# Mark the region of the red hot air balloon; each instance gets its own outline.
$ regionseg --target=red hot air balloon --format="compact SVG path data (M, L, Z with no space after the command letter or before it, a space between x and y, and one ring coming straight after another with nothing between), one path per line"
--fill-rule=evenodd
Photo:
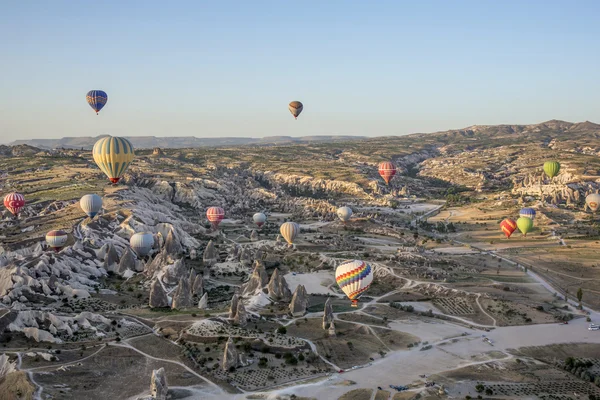
M207 210L206 214L207 218L211 224L213 228L214 229L218 229L217 228L220 223L224 218L224 212L223 208L219 207L211 207Z
M502 221L500 225L501 229L507 238L510 238L513 232L517 229L517 225L515 221L513 219L507 218Z
M4 206L14 215L18 215L20 211L25 205L25 199L23 195L14 191L13 193L10 193L4 197Z
M392 162L381 162L378 167L379 173L386 183L389 186L389 182L396 173L397 170L395 166Z

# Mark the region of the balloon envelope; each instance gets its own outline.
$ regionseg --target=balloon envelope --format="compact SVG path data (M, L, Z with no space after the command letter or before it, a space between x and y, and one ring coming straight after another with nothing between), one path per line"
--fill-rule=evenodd
M80 206L83 211L91 218L95 217L102 207L102 198L95 194L88 194L83 196L80 200Z
M23 195L16 192L7 194L4 198L4 205L13 215L17 215L25 205L25 199Z
M106 104L108 99L106 92L99 90L92 90L87 93L86 98L87 103L92 107L97 114Z
M500 225L501 229L508 239L512 234L517 228L517 224L513 219L507 218L502 221Z
M543 169L546 174L549 178L552 178L558 174L560 170L560 163L556 161L546 161L543 165Z
M521 209L519 214L521 218L522 217L530 218L532 220L535 218L536 214L536 213L535 209L531 208L524 208L522 209Z
M144 257L149 254L153 247L155 242L153 234L148 232L139 232L131 236L130 241L130 246L135 253L140 257Z
M338 208L337 212L336 212L339 219L345 223L350 219L353 213L351 208L350 208L346 206Z
M297 101L292 101L291 103L290 101L288 108L290 112L291 112L295 119L299 116L303 109L303 105L301 102Z
M600 207L600 194L598 194L592 193L594 194L589 194L586 198L586 203L590 209L594 212L596 212Z
M298 224L294 222L286 222L281 225L280 230L282 237L286 240L289 245L293 244L294 239L295 239L300 231L300 228Z
M206 213L207 218L213 227L216 228L224 218L224 212L223 208L219 207L209 207Z
M255 213L253 216L253 220L256 225L260 227L266 222L267 218L265 214L261 213Z
M373 280L373 270L370 265L363 261L357 260L348 260L338 266L335 272L336 281L338 285L352 302L352 306L357 306L358 301L357 299L367 291Z
M98 166L107 176L111 182L116 184L122 176L134 158L134 149L131 143L127 139L118 137L109 137L100 138L95 144L93 148L93 156L94 160Z
M65 231L61 230L52 230L46 234L45 240L49 247L50 247L57 251L58 251L64 247L68 240L68 235Z
M389 182L396 173L397 170L395 166L392 162L383 162L379 164L378 170L380 175L384 180L388 185L390 183Z
M533 229L533 220L527 217L521 217L517 219L517 225L519 229L523 235L524 236Z

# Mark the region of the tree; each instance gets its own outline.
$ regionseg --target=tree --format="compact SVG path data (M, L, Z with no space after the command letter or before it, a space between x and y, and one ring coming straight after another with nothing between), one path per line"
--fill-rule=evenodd
M483 392L485 388L483 384L479 383L475 386L475 390L479 393L482 393Z
M285 326L282 326L278 328L277 331L280 334L286 334L287 332L287 330Z
M577 297L579 304L580 309L582 306L582 302L583 292L581 287L577 290L576 296Z

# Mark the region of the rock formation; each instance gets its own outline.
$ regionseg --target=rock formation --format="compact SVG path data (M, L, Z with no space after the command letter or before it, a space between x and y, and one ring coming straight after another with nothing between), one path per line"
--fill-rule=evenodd
M197 250L195 249L191 249L189 255L190 259L192 260L196 260L197 258Z
M203 257L203 261L206 266L210 266L214 265L217 261L218 254L212 240L210 240L207 245L204 252Z
M179 241L175 236L174 230L170 230L167 236L164 249L166 253L172 256L176 256L182 253L183 250Z
M304 285L298 285L294 293L291 301L289 307L291 313L293 317L301 316L305 314L308 303L308 296Z
M107 272L116 272L118 266L119 260L118 254L114 246L110 243L107 248L106 254L104 258L104 268L105 268Z
M122 256L117 270L117 274L121 275L125 274L127 270L139 272L137 269L137 261L135 257L129 247L127 247Z
M229 314L229 318L232 319L236 317L238 306L239 301L239 297L237 293L233 295L230 305Z
M192 295L202 296L204 292L203 289L203 278L201 275L197 275L194 280L194 281L191 285Z
M276 268L271 276L271 278L267 286L268 290L268 295L273 298L280 301L289 301L292 295L287 283L277 268Z
M252 230L250 237L250 240L253 241L257 241L259 239L258 232L256 230Z
M331 302L331 298L328 298L325 304L324 311L323 319L323 323L322 326L324 330L327 330L334 319L333 310Z
M263 263L255 260L254 268L253 272L249 279L241 288L241 295L244 297L253 296L261 292L262 290L269 282L267 273L265 267Z
M155 279L152 284L150 289L149 304L150 308L161 308L168 307L169 305L168 299L166 294L161 284L158 279Z
M247 365L246 359L243 353L239 353L231 337L230 337L226 344L223 357L222 363L222 367L223 371L228 371L233 368Z
M238 301L237 306L237 310L235 316L233 320L234 324L235 324L242 327L246 326L248 317L247 312L244 305L242 301Z
M182 277L188 278L189 275L188 270L183 260L184 259L180 259L175 261L172 265L169 265L166 269L165 273L162 278L162 279L165 284L172 285L178 284L178 283Z
M153 147L153 151L152 155L155 157L159 157L165 154L163 152L159 147L155 147L154 149Z
M167 383L165 370L161 366L161 368L157 370L153 370L151 380L151 385L150 390L152 398L156 400L167 400L168 387Z
M191 290L189 285L189 281L187 277L182 277L179 282L179 284L173 296L172 305L172 309L180 309L192 307L193 305Z
M208 300L207 293L204 293L204 294L199 301L198 306L199 309L207 309L208 307Z
M336 336L335 325L333 321L330 324L328 331L328 335L331 337L332 337Z

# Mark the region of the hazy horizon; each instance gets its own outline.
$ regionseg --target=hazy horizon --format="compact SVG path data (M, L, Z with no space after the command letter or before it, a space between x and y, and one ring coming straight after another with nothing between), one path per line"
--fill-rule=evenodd
M593 51L600 29L596 22L600 4L589 0L572 4L544 1L488 3L465 1L458 5L437 1L421 5L384 0L373 5L356 1L306 2L299 5L269 1L258 4L238 3L234 6L185 2L170 4L148 1L86 3L34 1L5 5L0 20L0 33L7 39L0 46L3 56L0 104L0 144L20 139L43 139L99 135L136 136L250 137L339 135L384 136L442 131L475 125L530 124L556 119L573 122L600 121L600 73L597 69L600 55ZM105 89L110 99L98 117L85 102L85 93L92 89ZM287 110L288 102L300 99L306 107L296 122Z

